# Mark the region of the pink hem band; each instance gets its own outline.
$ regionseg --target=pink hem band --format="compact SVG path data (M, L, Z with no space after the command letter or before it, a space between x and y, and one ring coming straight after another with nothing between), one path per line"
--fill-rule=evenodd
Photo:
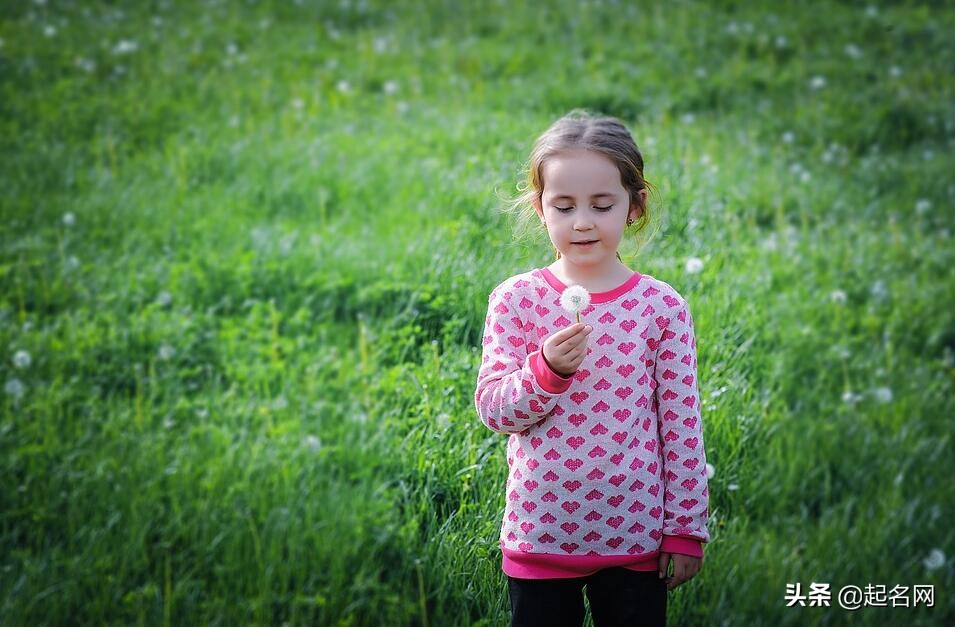
M589 555L577 556L516 551L502 547L502 570L508 575L516 578L539 579L581 577L588 576L601 569L618 566L635 571L653 571L659 568L659 555L664 552L669 553L676 553L698 557L703 557L702 543L696 538L665 535L658 551L636 556L632 555Z
M554 554L540 554L528 553L502 548L502 570L509 576L517 578L537 579L583 577L590 575L602 569L618 566L637 571L652 571L658 568L658 552L637 556L630 555L586 556L574 556Z

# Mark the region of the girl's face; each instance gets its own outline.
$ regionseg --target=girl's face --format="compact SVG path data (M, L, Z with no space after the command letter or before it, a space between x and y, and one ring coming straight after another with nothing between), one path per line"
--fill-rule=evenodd
M620 171L610 159L597 152L581 149L575 149L553 156L542 167L543 189L541 200L535 203L535 209L545 224L552 242L567 262L582 266L606 266L616 261L616 254L628 218L635 220L641 215L640 205L630 202L628 193L621 183ZM647 190L640 190L641 203L645 200Z

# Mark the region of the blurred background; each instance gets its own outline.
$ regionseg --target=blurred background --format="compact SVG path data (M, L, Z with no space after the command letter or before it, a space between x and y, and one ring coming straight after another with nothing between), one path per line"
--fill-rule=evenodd
M670 624L951 624L955 620L952 476L955 366L953 24L950 3L512 2L0 1L0 340L0 615L8 625L64 624L503 625L510 617L498 543L506 477L505 438L482 426L472 404L488 293L502 279L554 260L546 232L519 232L501 208L517 184L535 138L572 107L617 116L629 126L645 158L655 233L620 249L628 267L671 283L691 304L697 332L713 538L701 573L669 595ZM809 595L811 583L829 583L829 607L788 606L787 591ZM860 588L857 611L840 608L839 592L848 585Z

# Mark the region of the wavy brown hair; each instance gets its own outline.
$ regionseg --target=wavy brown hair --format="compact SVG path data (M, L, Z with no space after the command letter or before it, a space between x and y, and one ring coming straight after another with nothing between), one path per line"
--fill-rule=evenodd
M537 216L533 202L541 200L544 185L543 168L548 159L561 152L572 149L584 149L597 152L609 158L617 167L620 172L622 186L629 192L628 215L631 203L637 202L641 208L641 216L626 230L635 236L644 232L654 216L649 207L649 194L655 194L655 188L644 178L644 160L642 154L628 129L618 118L594 114L578 107L557 120L537 138L529 158L521 168L522 181L517 185L518 196L504 199L505 204L504 211L515 215L517 223L516 233L524 233ZM646 188L648 195L647 202L641 202L639 192ZM555 248L556 259L561 257L560 252Z

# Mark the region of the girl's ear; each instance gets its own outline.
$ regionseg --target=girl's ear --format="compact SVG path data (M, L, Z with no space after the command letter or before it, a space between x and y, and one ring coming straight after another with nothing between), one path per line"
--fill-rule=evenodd
M544 218L542 209L542 205L540 197L535 197L532 201L535 210L540 219L543 220Z
M630 213L634 220L639 219L643 214L643 209L646 205L647 191L645 188L638 191L639 201L631 203Z

